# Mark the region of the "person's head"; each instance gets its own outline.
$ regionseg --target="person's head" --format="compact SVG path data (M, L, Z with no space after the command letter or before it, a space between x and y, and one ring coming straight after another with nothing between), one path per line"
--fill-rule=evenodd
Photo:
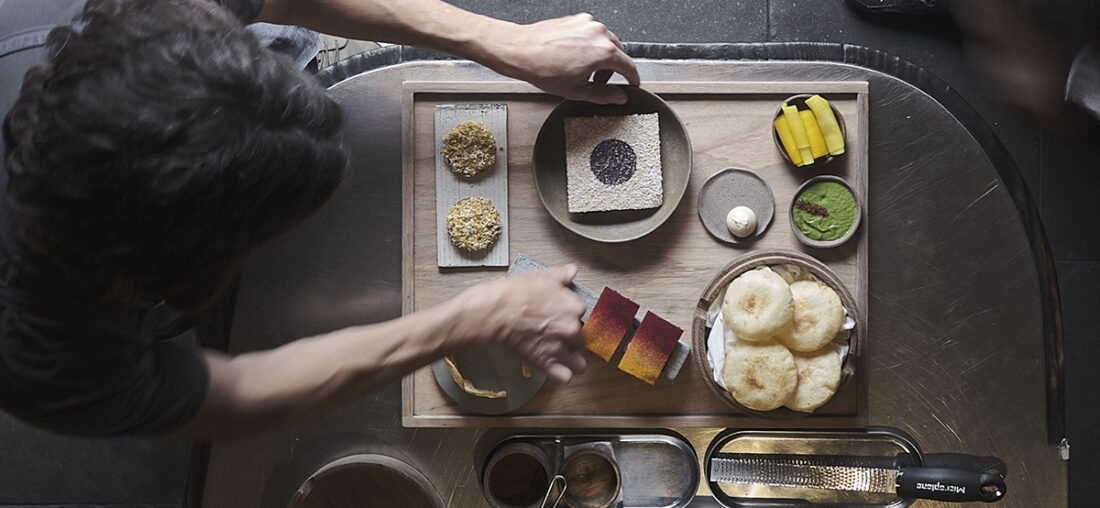
M207 0L90 0L82 17L84 28L56 28L49 36L49 60L27 74L19 97L3 124L8 176L5 203L19 230L34 246L108 301L123 302L138 298L163 298L180 306L195 307L208 303L250 249L297 223L321 206L336 188L346 169L346 155L338 143L342 112L311 77L291 67L284 58L259 47L255 38L230 14Z

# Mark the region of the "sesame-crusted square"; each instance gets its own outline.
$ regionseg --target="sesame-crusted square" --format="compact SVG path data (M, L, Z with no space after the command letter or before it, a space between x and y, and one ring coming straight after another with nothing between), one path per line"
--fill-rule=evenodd
M564 117L568 209L570 213L618 210L648 209L661 206L663 202L663 178L658 113L615 116Z

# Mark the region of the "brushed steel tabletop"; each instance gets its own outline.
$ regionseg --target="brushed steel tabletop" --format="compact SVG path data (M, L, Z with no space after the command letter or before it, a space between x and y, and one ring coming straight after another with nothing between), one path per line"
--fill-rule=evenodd
M870 85L869 288L867 373L869 425L896 427L911 435L925 452L960 452L1001 457L1008 464L1008 495L997 506L1066 506L1067 465L1050 441L1057 441L1061 415L1057 406L1048 432L1048 372L1044 338L1050 335L1051 290L1042 269L1045 245L1036 246L1031 214L989 153L989 145L932 96L900 78L868 67L839 62L726 60L698 58L678 47L656 49L686 57L637 59L643 81L763 81L862 80ZM346 112L345 144L352 154L348 179L316 216L255 254L242 275L229 343L232 353L271 348L304 336L401 315L401 82L406 81L498 81L503 78L474 63L451 60L403 61L390 52L330 89ZM474 445L487 429L406 429L401 426L399 382L318 419L242 441L212 446L201 501L205 507L282 507L305 478L326 462L354 453L382 450L405 459L425 473L450 507L487 506L478 487ZM719 429L678 429L701 454ZM914 506L947 506L930 500ZM1051 381L1058 390L1056 370Z

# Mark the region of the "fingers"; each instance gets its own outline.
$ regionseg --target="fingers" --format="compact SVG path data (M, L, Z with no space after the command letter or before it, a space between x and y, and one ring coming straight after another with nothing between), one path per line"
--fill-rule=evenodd
M565 265L554 267L547 270L547 274L554 280L558 281L563 285L568 285L575 277L578 271L577 265L570 263Z
M640 85L640 77L633 61L626 52L624 46L618 37L603 24L595 20L591 14L581 13L570 18L575 22L587 25L587 37L592 45L606 51L606 55L595 63L593 81L598 84L606 84L613 73L618 73L624 77L630 85ZM609 102L621 103L615 99ZM606 46L608 42L611 42L611 46Z
M601 23L595 22L599 26L598 31L597 42L601 39L609 41L613 44L613 49L604 60L601 67L598 70L598 74L603 72L610 71L617 72L625 78L629 84L636 86L640 84L640 78L636 66L633 61L627 53L624 46L617 36ZM600 83L608 82L605 80Z
M601 68L614 71L623 76L629 84L637 86L640 84L640 76L633 61L620 46L610 56Z
M584 312L584 304L581 302L579 307L571 307L567 316L558 321L558 326L549 332L559 340L565 349L572 351L582 348L585 344L585 338L581 331L580 317ZM579 297L576 301L580 302Z
M606 33L609 39L614 43L617 48L625 54L626 52L625 48L619 38L605 26Z
M595 20L591 14L581 13L571 16L543 21L530 25L521 25L513 41L518 47L516 62L498 71L530 82L546 92L569 99L587 101L600 104L622 104L626 102L626 93L607 84L615 73L622 75L628 84L640 85L639 72L620 39L603 24Z
M545 371L549 379L558 384L564 384L569 382L573 376L582 374L586 371L587 363L583 356L579 352L575 351L571 355L558 359L561 361L553 361L546 367Z
M578 88L578 94L583 100L597 104L625 104L627 101L627 96L625 92L615 85L601 84L587 82L581 84Z
M563 359L563 364L570 368L570 370L576 374L583 374L586 370L587 366L587 362L585 358L579 350L574 350L571 354Z
M554 384L566 384L571 380L573 373L569 368L562 364L554 363L549 366L546 371L547 376Z

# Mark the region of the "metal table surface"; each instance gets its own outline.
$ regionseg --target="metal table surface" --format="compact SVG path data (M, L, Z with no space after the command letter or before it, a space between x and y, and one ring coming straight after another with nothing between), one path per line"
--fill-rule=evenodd
M1049 254L1036 216L1004 150L962 102L949 111L935 80L870 50L832 45L664 45L630 46L645 81L866 80L870 85L869 278L868 423L899 428L912 435L925 452L961 452L1002 457L1009 466L1008 495L998 506L1066 506L1067 466L1053 445L1061 436L1060 344L1057 293L1048 270ZM480 66L397 47L362 57L329 75L333 95L344 107L348 124L345 135L352 163L346 182L315 217L260 251L244 268L228 348L235 353L274 347L302 336L398 317L401 307L401 83L406 80L497 81L503 78ZM250 439L212 446L204 481L195 482L204 507L282 507L306 477L327 462L351 453L381 450L401 456L426 473L450 507L487 506L478 489L473 447L487 429L406 429L401 426L398 382L325 416ZM701 453L719 429L678 429ZM867 65L844 63L861 51ZM915 506L940 506L938 502L922 501Z

